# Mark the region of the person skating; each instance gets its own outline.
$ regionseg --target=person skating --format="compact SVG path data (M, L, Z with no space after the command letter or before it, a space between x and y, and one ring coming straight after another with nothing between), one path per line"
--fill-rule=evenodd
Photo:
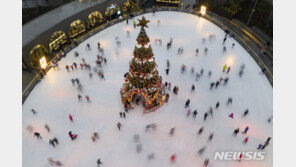
M202 133L204 128L202 127L201 127L198 132L198 135L201 135Z
M82 97L79 93L78 95L78 101L81 102L82 101Z
M235 43L232 43L232 49L235 45Z
M225 44L226 39L227 41L226 35L225 38L223 40L223 44Z
M209 48L205 47L204 52L205 55L207 55L208 51L208 49Z
M198 81L198 79L199 79L201 75L197 72L195 75L195 80Z
M242 77L243 73L243 70L240 70L239 73L239 77Z
M88 95L85 96L85 97L88 103L92 102L91 101Z
M202 148L198 150L198 153L200 157L204 152L206 148L207 147L202 147Z
M266 70L266 68L263 68L259 73L259 75L264 75Z
M227 101L227 105L232 104L232 98L230 96Z
M87 50L91 50L90 44L88 43L87 42L86 49Z
M73 118L71 114L69 114L69 118L72 123L74 121Z
M50 133L50 129L48 125L46 123L45 126L44 126L48 133Z
M100 157L97 161L97 167L100 167L100 165L104 165L103 164L100 159Z
M246 117L248 115L249 111L247 108L244 112L242 117Z
M227 68L227 67L226 63L223 67L222 73L223 72L225 72Z
M56 145L59 144L58 140L55 136L52 140L52 142L56 144Z
M218 109L220 104L221 103L217 102L215 108L216 109Z
M226 85L228 83L229 79L228 77L224 79L224 84L222 85Z
M122 116L125 120L126 116L125 111L124 113L123 111Z
M200 72L200 75L203 76L204 71L203 67Z
M214 133L210 133L208 140L208 142L211 142L214 136Z
M269 122L267 123L271 123L271 122L273 118L273 116L272 116L270 117L269 117L267 121Z
M188 111L187 109L187 113L186 116L189 117L190 117L191 113L191 112L190 108Z
M170 68L170 62L171 61L167 60L167 68Z
M120 131L122 126L123 125L119 122L118 121L117 126L118 130Z
M215 84L213 81L210 85L210 90L212 90Z
M204 167L207 167L209 163L209 159L206 159L204 162Z
M223 53L227 52L226 51L226 46L223 46Z
M70 72L68 64L67 66L66 64L65 69L68 71L66 72Z
M220 84L220 82L218 80L215 85L216 90Z
M212 71L209 71L208 74L208 78L211 77L212 73Z
M175 163L176 159L176 154L174 154L170 157L170 161L173 165Z
M55 147L55 144L51 138L49 141L49 145L53 145L51 146Z
M247 133L249 129L249 127L247 126L244 131L245 132L241 132L244 134L248 134Z
M165 70L167 76L168 74L169 76L169 68L168 68Z
M122 117L122 112L119 113L120 117L121 119Z
M189 107L190 101L190 99L187 99L185 103L185 108Z
M247 144L248 140L248 137L246 137L243 142L243 144Z
M229 73L231 69L230 66L227 68L226 74L228 74Z
M78 135L74 134L72 134L72 131L69 131L68 134L72 141L76 139Z
M195 56L198 56L199 49L197 48L195 51L196 55L195 53Z
M209 112L210 114L213 119L213 109L210 105Z
M204 120L205 122L208 116L208 113L205 113L204 116Z
M229 116L229 117L233 119L234 115L232 112Z
M194 92L195 91L195 87L192 83L191 90L191 92Z
M175 127L173 129L172 127L169 134L171 137L174 136L175 132Z
M234 130L233 135L234 136L236 137L240 130L238 129L240 128L238 128Z
M38 114L37 113L34 109L31 109L31 111L33 114L34 115Z
M169 81L168 85L168 89L170 92L171 88L171 83Z
M257 148L258 149L262 149L263 145L261 144L259 144Z
M192 114L192 117L195 119L198 113L197 110L194 110Z
M94 142L99 139L99 136L97 132L94 132L92 136L91 137L92 141Z
M34 131L34 136L38 139L42 139L41 135L39 134L41 133L35 132Z

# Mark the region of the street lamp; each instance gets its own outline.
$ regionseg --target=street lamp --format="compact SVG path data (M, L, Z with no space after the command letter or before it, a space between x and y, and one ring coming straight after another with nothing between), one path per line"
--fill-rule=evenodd
M43 56L40 60L40 64L41 68L45 69L45 68L47 64L45 56L44 58Z
M203 15L207 14L206 13L206 6L201 6L200 13Z

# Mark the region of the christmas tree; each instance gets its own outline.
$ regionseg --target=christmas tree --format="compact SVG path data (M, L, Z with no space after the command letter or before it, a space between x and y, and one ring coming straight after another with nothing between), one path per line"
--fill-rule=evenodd
M155 111L157 109L167 100L168 96L165 92L164 85L160 82L162 82L158 72L157 67L150 43L150 40L144 28L148 28L147 24L150 20L146 20L144 16L143 16L137 25L141 27L140 32L136 40L137 42L133 54L133 58L130 63L130 67L129 72L125 74L125 81L122 89L121 90L121 95L122 101L125 106L125 108L129 108L133 106L133 102L137 98L142 98L145 108L145 112Z

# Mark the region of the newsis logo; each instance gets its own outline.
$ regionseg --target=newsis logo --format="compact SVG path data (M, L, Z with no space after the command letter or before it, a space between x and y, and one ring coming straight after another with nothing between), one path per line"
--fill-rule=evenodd
M215 152L214 156L214 160L219 160L234 161L238 161L240 160L245 161L249 161L253 160L257 161L264 160L265 156L265 152L256 152L252 151L246 152L232 151L228 151L226 152Z

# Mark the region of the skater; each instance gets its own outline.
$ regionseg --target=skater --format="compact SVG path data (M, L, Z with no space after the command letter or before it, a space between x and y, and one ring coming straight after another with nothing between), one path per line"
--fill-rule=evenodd
M215 85L216 90L220 84L220 82L218 80Z
M210 106L209 112L212 118L213 118L213 108Z
M88 103L92 102L91 101L88 95L85 96L85 97Z
M224 65L223 67L223 71L221 72L225 72L227 68L227 65Z
M239 73L239 77L242 77L243 73L243 70L240 70Z
M90 72L89 74L89 78L92 79L93 74Z
M177 96L178 92L178 87L176 85L173 89L174 94L176 94Z
M196 55L195 53L195 56L198 56L199 49L197 48L195 51Z
M122 115L125 120L126 116L125 112L122 113L122 114Z
M186 68L188 68L183 64L181 68L181 73L184 74L182 73L186 72Z
M235 43L232 43L232 49L235 45Z
M195 78L195 79L197 82L200 77L200 74L198 73L196 73Z
M243 156L243 154L241 153L238 160L240 162L242 160Z
M198 135L201 135L202 133L204 128L202 127L201 127L198 132Z
M204 162L204 167L207 167L209 163L209 159L206 159Z
M170 63L168 59L167 62L167 68L170 68Z
M273 116L272 116L270 117L269 117L267 121L269 122L267 123L271 123L271 122L273 118Z
M120 117L121 119L122 117L122 112L119 113Z
M73 118L71 114L69 114L69 118L72 123L74 121Z
M31 110L33 114L34 115L38 114L37 113L34 109L31 109Z
M48 125L46 123L45 126L44 126L48 133L50 133L50 129Z
M217 102L215 108L216 109L218 109L220 104L221 103Z
M36 139L42 139L41 135L39 134L41 133L35 132L34 131L34 136L38 138Z
M208 116L208 113L205 113L204 116L204 120L205 122Z
M97 132L94 132L92 136L91 137L91 138L94 143L98 138L99 140L99 136Z
M233 119L234 115L232 112L229 116L229 117Z
M209 135L208 142L211 142L212 138L213 140L214 133L212 133Z
M167 76L168 74L169 76L169 68L168 68L165 70Z
M82 97L79 93L78 95L78 101L81 102L82 101Z
M171 137L174 136L175 132L175 127L173 129L172 127L169 134Z
M56 145L59 144L58 140L55 136L52 141L52 142L56 144Z
M90 44L88 43L87 42L86 49L87 50L91 50Z
M247 133L249 129L249 127L247 126L244 131L243 134L247 134Z
M200 72L201 77L202 76L204 71L203 67Z
M98 167L103 164L100 159L100 157L97 161L97 167Z
M226 39L227 41L226 35L225 38L223 40L223 44L225 44Z
M136 152L139 153L142 151L142 144L140 143L136 145Z
M191 92L194 92L195 91L195 87L192 83Z
M210 85L210 90L212 90L215 84L213 81Z
M119 121L117 124L117 125L119 132L121 129L122 125Z
M236 137L240 130L238 129L240 128L238 128L234 130L233 135L234 136Z
M228 77L224 79L224 84L222 85L226 85L228 83L229 79Z
M193 118L195 119L198 113L197 114L197 110L194 110L193 114L192 115Z
M200 157L204 152L206 148L207 147L202 147L202 148L198 150L198 153Z
M227 101L227 105L232 104L232 98L230 96Z
M207 55L208 49L209 48L205 47L204 52L205 55Z
M51 146L55 147L55 144L51 138L49 141L49 145L53 145Z
M212 73L210 70L208 73L208 78L211 77Z
M69 71L70 73L69 67L67 64L65 67L68 73Z
M189 107L190 101L190 99L187 99L185 103L185 108Z
M149 154L147 158L148 158L148 160L156 159L155 158L155 157L154 153L150 154Z
M246 117L248 115L249 111L250 110L246 109L245 112L244 112L242 117Z
M194 74L195 70L194 67L191 67L191 74Z
M226 51L226 46L223 46L223 53L227 52Z
M186 116L189 117L190 117L191 113L191 112L190 108L187 112Z
M176 154L174 154L170 157L170 161L173 165L175 162L176 158Z
M171 83L169 81L168 85L168 89L170 92L171 88Z
M78 135L74 134L72 134L72 130L71 132L70 130L68 134L72 141L76 139Z
M230 66L227 68L227 70L226 74L228 74L229 73L231 69Z
M266 68L263 68L259 73L259 75L261 75L265 74Z
M263 145L261 144L259 144L257 148L258 149L262 149Z
M247 144L248 140L248 137L246 137L243 142L243 144Z

